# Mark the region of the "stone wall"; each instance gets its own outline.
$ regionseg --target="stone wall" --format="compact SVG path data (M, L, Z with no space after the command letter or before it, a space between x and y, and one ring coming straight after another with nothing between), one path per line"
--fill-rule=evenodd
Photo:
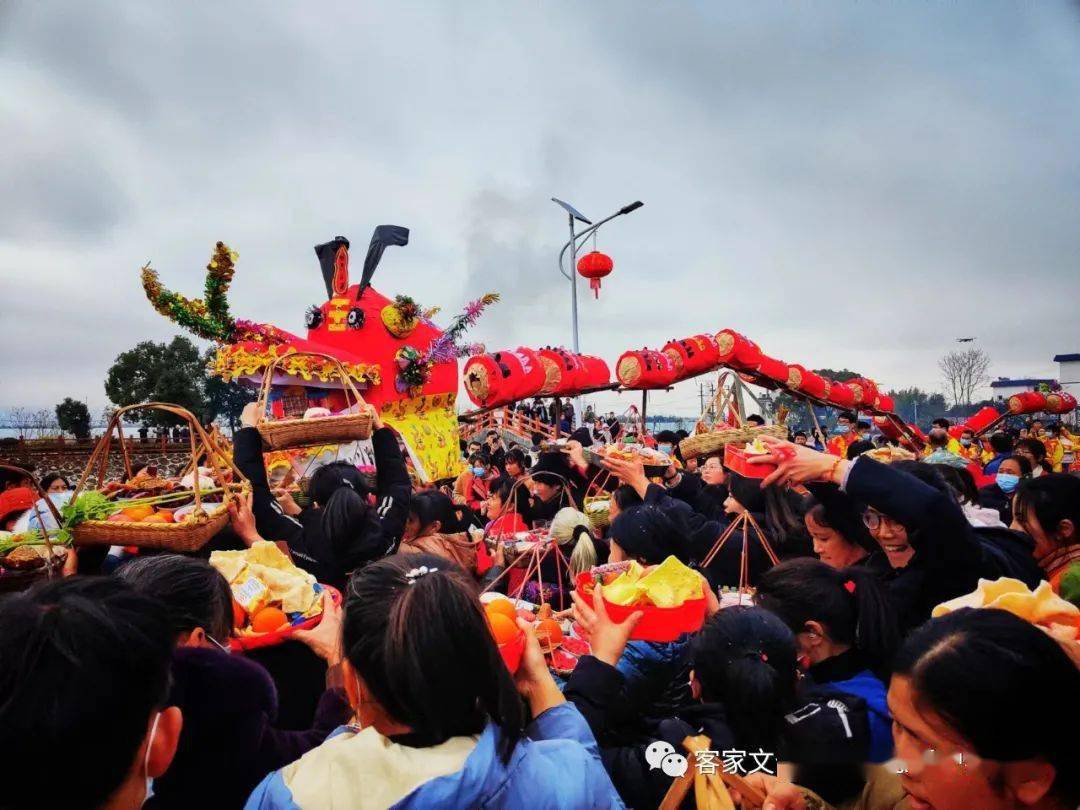
M11 452L4 452L5 448L0 450L0 462L22 466L32 464L36 476L40 478L44 474L58 472L65 475L73 487L84 471L93 448L51 448L29 447ZM160 475L178 475L190 461L190 448L168 447L164 449L158 444L150 444L142 448L136 444L131 450L130 455L133 472L147 465L156 466ZM107 474L109 478L120 478L124 471L122 457L115 449L110 455Z

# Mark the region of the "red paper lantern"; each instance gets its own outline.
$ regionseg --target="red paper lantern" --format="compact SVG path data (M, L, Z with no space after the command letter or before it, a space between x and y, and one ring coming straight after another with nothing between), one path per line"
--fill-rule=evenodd
M1076 397L1069 393L1064 391L1059 391L1046 395L1046 408L1047 412L1055 414L1066 414L1076 409L1077 405L1077 401Z
M630 389L647 390L666 388L676 381L677 372L669 357L664 353L648 349L637 351L629 351L620 356L616 368L616 376L623 386Z
M887 439L899 440L903 435L901 431L896 426L892 420L883 416L873 416L873 422Z
M833 405L841 408L848 409L853 408L856 403L854 390L847 384L834 381L830 381L831 385L828 397L828 402Z
M498 352L470 357L463 369L464 383L466 391L473 403L479 407L495 407L507 404L516 400L526 374L518 357L509 352Z
M793 364L788 366L788 375L787 384L789 388L817 399L827 399L829 392L829 383L826 379L798 364Z
M1008 407L1010 412L1015 415L1034 413L1042 411L1046 408L1047 403L1047 399L1045 395L1036 391L1026 391L1010 397L1008 400Z
M985 406L966 420L965 427L971 430L975 433L979 433L1000 417L1000 413L994 408L989 406Z
M580 361L577 355L563 348L545 348L537 351L545 372L545 383L539 393L544 396L565 396L569 393L579 390L583 387L579 383L582 369Z
M856 405L865 408L872 408L878 393L876 384L871 380L864 378L855 378L845 383L852 389L854 396Z
M597 251L593 251L581 257L577 264L577 271L584 277L590 279L590 286L594 291L596 299L598 297L602 278L610 274L613 270L614 264L612 258L605 254Z
M879 392L875 402L875 406L877 410L888 413L895 413L895 403L892 397Z
M576 355L580 366L577 383L579 391L593 390L610 384L610 370L608 364L602 358L589 355Z
M758 373L773 381L786 386L789 379L789 368L788 364L780 360L762 354L756 369Z
M762 356L760 347L750 339L731 329L724 329L716 334L715 339L718 346L718 364L729 366L737 370L750 369L755 369Z
M682 380L713 370L718 362L719 352L715 339L710 335L695 335L681 340L670 340L662 349L663 353L667 355L676 369L677 379Z

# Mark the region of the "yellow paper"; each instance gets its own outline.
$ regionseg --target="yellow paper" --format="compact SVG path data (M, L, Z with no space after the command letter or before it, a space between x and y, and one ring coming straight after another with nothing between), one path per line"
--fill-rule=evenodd
M409 450L422 481L430 481L457 477L464 469L459 443L458 422L455 404L455 394L446 393L426 396L386 403L382 406L381 415L384 422L398 431Z
M658 607L676 607L691 599L700 598L702 594L702 581L699 575L673 556L669 556L659 565L654 568L637 583L637 587Z
M296 567L274 542L258 541L251 548L241 551L212 551L209 562L228 580L235 594L238 588L253 577L267 587L267 594L259 602L258 606L280 603L283 612L309 614L318 606L319 596L314 592L315 578L311 574Z

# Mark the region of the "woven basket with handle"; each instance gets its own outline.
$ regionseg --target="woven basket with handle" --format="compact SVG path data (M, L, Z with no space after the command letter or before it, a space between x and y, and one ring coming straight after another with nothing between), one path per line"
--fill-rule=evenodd
M292 449L319 445L340 444L370 438L372 430L372 416L362 409L366 404L339 360L329 355L313 352L292 352L275 358L266 368L260 389L257 428L267 449L274 450ZM349 408L355 406L360 408L361 412L308 419L298 418L268 419L269 398L275 372L280 364L286 360L300 356L316 357L333 366L340 378Z
M189 517L176 523L116 522L105 520L83 521L71 529L75 545L118 545L186 552L198 551L229 522L228 505L235 498L250 491L250 484L229 458L223 455L193 415L181 407L165 403L152 402L124 407L115 412L104 435L95 448L72 497L73 501L89 488L101 488L105 482L109 456L115 431L127 476L132 477L131 460L123 434L122 416L133 410L148 409L166 412L185 420L190 432L191 458L183 474L195 470L192 495L196 507ZM200 459L213 470L224 491L220 503L207 504L209 511L204 507L201 478L197 471ZM96 483L91 487L86 486L96 471Z
M53 553L54 544L50 542L49 535L42 529L46 551L45 565L35 569L21 570L5 570L0 573L0 593L9 593L24 590L42 579L59 576L64 562L64 556ZM56 521L57 525L61 525L61 517L56 506L35 480L30 480L39 500L43 500L46 508ZM7 464L0 464L0 469L25 474L27 470ZM38 514L39 523L43 523L36 502L33 508Z
M749 425L744 422L737 408L732 407L731 393L724 391L724 380L729 374L725 373L720 378L716 394L698 422L698 432L681 441L679 445L681 454L684 459L715 454L723 451L727 444L738 442L745 443L754 441L758 436L768 435L783 439L787 438L788 432L783 423L758 427ZM729 407L740 425L736 428L720 424L721 414ZM711 413L717 422L711 428L705 427L707 418Z

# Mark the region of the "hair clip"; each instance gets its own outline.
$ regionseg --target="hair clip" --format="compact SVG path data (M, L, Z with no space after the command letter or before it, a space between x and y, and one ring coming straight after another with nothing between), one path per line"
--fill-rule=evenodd
M852 580L849 579L842 584L845 589L850 594L854 594L856 589L856 583Z
M436 567L421 566L418 568L414 568L405 573L407 584L411 585L415 583L415 581L429 573L435 572L440 570Z

